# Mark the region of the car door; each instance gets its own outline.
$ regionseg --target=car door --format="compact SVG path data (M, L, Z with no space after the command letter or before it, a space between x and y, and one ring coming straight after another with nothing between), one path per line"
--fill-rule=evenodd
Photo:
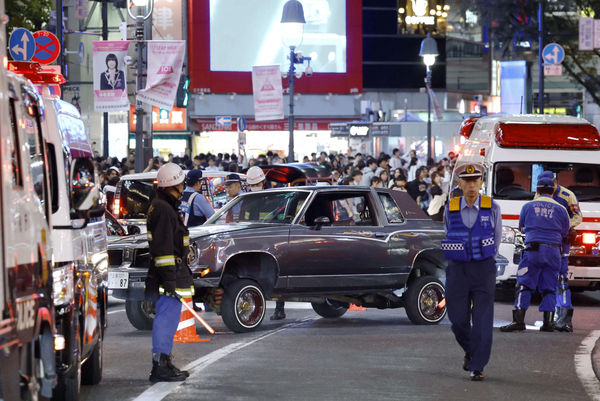
M299 292L317 289L350 289L373 288L378 286L378 275L387 263L388 246L386 242L387 235L379 224L369 189L351 191L318 191L306 209L298 224L292 225L290 232L288 256L283 270L287 276L289 292ZM319 217L328 217L330 224L319 226L314 221Z

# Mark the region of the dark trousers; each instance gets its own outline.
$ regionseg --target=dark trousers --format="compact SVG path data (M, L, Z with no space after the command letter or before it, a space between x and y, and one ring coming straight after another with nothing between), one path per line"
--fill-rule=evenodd
M556 291L558 283L558 275L560 270L561 258L560 250L556 248L548 246L542 246L537 250L525 250L521 259L517 273L517 281L519 285L517 291L517 296L515 300L515 308L526 310L529 308L532 292L537 289L542 294L542 301L539 307L539 312L554 312L556 304Z
M446 271L446 296L448 316L452 324L451 328L460 346L472 356L468 369L482 371L490 358L492 343L496 267L494 257L481 261L459 262L450 262Z
M172 351L174 336L177 330L179 324L182 306L181 302L177 298L161 295L156 303L156 314L153 322L152 339L153 346L152 353L161 353L169 355Z

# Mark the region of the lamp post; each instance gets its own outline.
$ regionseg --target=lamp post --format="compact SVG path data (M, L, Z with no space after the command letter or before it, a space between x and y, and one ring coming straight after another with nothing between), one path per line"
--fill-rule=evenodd
M302 64L308 60L308 65L305 71L307 75L312 75L312 69L310 66L311 57L304 57L295 51L301 44L303 36L303 29L305 22L304 14L302 4L297 0L288 0L284 5L281 22L282 30L282 37L284 45L289 48L290 52L289 57L290 63L288 71L289 85L289 114L288 118L289 130L289 139L288 162L294 161L294 94L295 64Z
M142 80L144 72L144 56L143 49L145 38L144 22L151 17L153 10L153 6L154 0L133 0L128 3L128 13L130 17L136 21L137 71L137 84L136 88L138 91L144 88ZM144 139L143 135L144 131L143 124L144 110L141 101L136 100L136 106L135 110L136 118L136 137L135 164L135 172L139 173L143 171L145 167L144 162L144 154L143 149ZM136 7L136 14L133 13L132 8Z
M430 96L431 78L431 68L435 63L436 56L439 55L436 41L432 38L430 34L428 33L426 38L421 42L421 46L419 56L423 57L423 61L426 67L426 74L425 81L427 93L428 105L427 134L427 164L433 159L434 153L431 129L431 100Z

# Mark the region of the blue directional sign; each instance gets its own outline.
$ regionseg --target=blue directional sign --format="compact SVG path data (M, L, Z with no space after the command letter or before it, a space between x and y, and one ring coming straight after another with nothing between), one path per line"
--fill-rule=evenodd
M33 57L35 50L35 41L33 36L31 32L26 29L22 28L18 28L13 31L10 37L9 44L9 51L14 61L29 61Z
M215 121L217 128L231 128L232 122L232 117L230 116L215 116Z
M565 52L562 46L556 43L550 43L543 48L542 54L543 62L546 64L551 64L556 65L561 64L565 56Z
M239 117L237 121L237 128L238 132L242 132L246 131L247 127L246 119L243 117Z

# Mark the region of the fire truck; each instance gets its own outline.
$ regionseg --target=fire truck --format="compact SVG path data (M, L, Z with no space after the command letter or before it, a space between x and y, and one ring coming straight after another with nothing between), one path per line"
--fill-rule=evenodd
M578 199L584 221L575 227L577 234L571 243L568 277L570 288L577 290L600 290L600 135L597 129L586 120L568 116L530 115L503 115L468 119L463 122L461 133L467 139L457 160L455 172L463 165L475 162L484 164L483 193L493 197L500 207L503 221L502 240L497 261L497 285L501 288L514 288L517 270L523 246L518 224L520 211L523 205L534 198L537 184L537 176L543 171L549 170L554 173L560 185L572 191ZM454 174L451 185L455 187L458 179Z
M43 114L43 104L39 95L30 82L6 70L6 40L5 27L0 26L0 57L4 63L0 70L0 203L0 398L7 400L36 399L40 396L50 397L56 379L55 362L55 351L65 347L64 337L55 334L55 312L53 302L52 248L50 244L51 232L49 228L50 206L49 177L44 167L47 160L41 132L41 122ZM4 1L0 0L0 16L4 14Z

